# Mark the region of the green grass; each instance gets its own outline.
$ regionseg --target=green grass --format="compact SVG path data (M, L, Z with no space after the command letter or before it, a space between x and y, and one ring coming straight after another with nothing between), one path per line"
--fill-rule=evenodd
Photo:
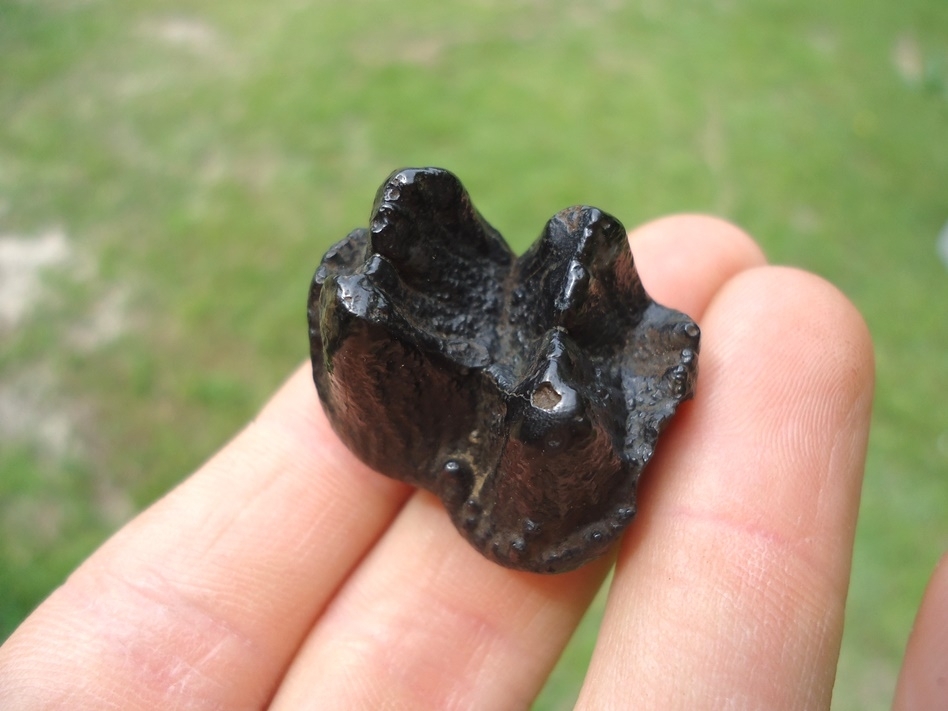
M674 211L708 211L730 218L758 237L772 260L816 271L841 287L863 311L875 336L878 389L835 709L887 709L903 646L927 577L948 542L948 378L946 374L948 273L935 254L935 236L948 218L948 15L941 0L882 3L761 0L515 3L487 0L462 6L412 0L397 3L213 2L1 0L0 10L0 234L32 237L61 228L73 251L66 262L46 270L44 296L15 328L0 326L0 395L26 397L29 427L0 427L0 639L121 521L171 487L227 439L306 353L303 303L310 274L326 246L365 221L374 189L393 168L415 164L443 165L460 174L482 212L523 250L549 215L567 204L592 202L630 225ZM578 686L595 633L595 613L586 622L536 708L565 708ZM65 422L59 446L42 426ZM101 328L111 315L121 328Z

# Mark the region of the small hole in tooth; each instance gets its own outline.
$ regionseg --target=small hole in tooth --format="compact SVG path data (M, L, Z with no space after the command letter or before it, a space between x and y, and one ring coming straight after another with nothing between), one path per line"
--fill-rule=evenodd
M550 383L544 382L539 385L534 392L531 399L533 405L538 408L546 410L553 410L563 397L556 391Z

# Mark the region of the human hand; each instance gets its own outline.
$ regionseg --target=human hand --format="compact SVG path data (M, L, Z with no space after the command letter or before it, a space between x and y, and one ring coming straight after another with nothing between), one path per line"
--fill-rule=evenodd
M526 708L534 698L609 568L606 560L558 577L515 572L486 561L459 536L435 498L372 472L341 445L323 415L306 366L282 387L255 421L190 478L118 532L37 609L0 649L0 708L9 709L69 708L184 709ZM873 371L871 342L861 317L838 291L810 274L766 265L757 246L734 227L711 218L674 216L645 226L632 234L633 250L645 287L653 297L698 319L703 331L697 398L680 409L643 480L639 513L621 545L602 629L579 702L580 708L822 708L829 704L840 641L870 411Z

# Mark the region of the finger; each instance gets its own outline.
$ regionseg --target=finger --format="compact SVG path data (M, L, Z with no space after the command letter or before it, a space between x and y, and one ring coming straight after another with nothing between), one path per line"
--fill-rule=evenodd
M606 572L608 560L562 576L546 576L508 571L484 559L455 531L441 505L432 496L422 493L414 496L370 555L343 587L307 641L275 698L272 709L376 708L383 704L390 708L523 708L535 696ZM698 315L722 283L736 272L762 261L762 254L749 238L728 224L707 217L676 217L643 227L632 236L634 256L647 287L674 306L682 305ZM684 276L664 266L667 258L674 259Z
M907 647L896 690L893 711L934 711L943 710L948 696L948 555L944 555L935 570L924 595Z
M676 309L697 319L701 316L716 291L732 277L743 270L765 264L766 260L757 243L744 232L730 223L713 217L695 214L664 217L647 224L631 234L631 245L637 267L647 293L659 303Z
M1 686L10 699L28 694L36 703L66 695L75 700L79 688L93 706L96 698L117 698L129 708L167 705L167 695L204 695L209 703L229 705L234 697L249 702L269 694L308 622L316 617L333 589L386 524L404 497L405 488L370 472L341 447L328 428L303 368L254 424L202 471L119 534L28 620L0 652L0 672L19 683ZM234 672L237 683L221 678ZM122 699L133 688L136 699Z
M14 634L0 650L0 708L124 708L258 708L265 705L311 623L347 573L393 517L409 489L369 470L340 445L325 421L307 368L300 368L254 422L195 475L123 529L78 570Z
M623 543L603 625L580 701L579 708L826 708L829 704L840 640L871 405L873 374L871 342L861 317L842 295L817 277L789 269L766 267L745 272L731 280L712 302L703 320L701 370L694 405L672 426L644 485L641 521Z

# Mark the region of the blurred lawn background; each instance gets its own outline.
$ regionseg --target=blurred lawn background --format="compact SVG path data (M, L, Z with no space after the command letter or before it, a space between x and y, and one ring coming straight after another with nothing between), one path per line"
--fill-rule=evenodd
M948 542L948 267L936 250L936 237L948 218L948 7L943 0L907 0L901 3L806 0L481 1L455 5L421 0L351 3L227 0L0 0L0 640L115 527L181 480L245 422L307 352L304 306L309 277L326 247L366 221L375 189L392 169L408 165L440 165L459 174L482 212L522 252L553 212L572 203L594 203L631 226L673 211L708 211L736 221L760 240L772 261L810 269L838 284L862 310L874 334L879 372L875 414L834 709L888 709L900 658L925 581ZM570 708L594 641L601 600L588 616L535 708Z

